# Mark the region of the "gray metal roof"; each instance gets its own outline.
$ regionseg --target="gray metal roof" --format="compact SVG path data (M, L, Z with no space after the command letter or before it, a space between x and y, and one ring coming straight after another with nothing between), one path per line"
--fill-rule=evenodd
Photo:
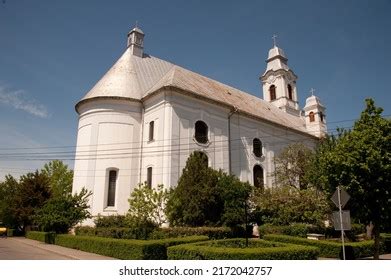
M240 112L303 132L308 133L305 127L305 123L304 119L286 113L268 102L260 98L214 80L206 77L163 60L147 55L140 57L132 55L128 49L113 66L84 97L80 102L85 102L89 99L94 99L98 97L114 97L134 99L140 100L157 91L163 87L174 87L190 93L196 96L202 97L220 103L237 108Z

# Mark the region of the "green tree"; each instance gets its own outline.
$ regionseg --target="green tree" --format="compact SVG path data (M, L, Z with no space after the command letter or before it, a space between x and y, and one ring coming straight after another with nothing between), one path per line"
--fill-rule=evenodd
M373 99L366 99L366 108L361 114L360 119L356 121L351 131L341 132L339 136L335 141L335 146L329 150L323 147L324 154L318 155L318 160L323 164L317 167L320 169L313 178L315 185L318 181L329 193L333 193L338 185L342 186L351 196L351 200L349 203L351 213L353 217L367 224L372 223L375 242L375 249L374 258L379 258L379 249L380 231L390 229L391 215L391 120L381 117L382 109L375 106Z
M188 159L177 186L172 192L168 201L167 208L167 216L172 226L194 226L215 225L219 223L222 211L224 206L216 186L218 179L218 172L209 167L207 156L201 152L193 152Z
M316 225L322 225L330 210L329 202L324 194L315 188L299 189L289 186L284 187L277 187L264 189L254 197L255 212L259 223L268 223L276 225L288 225L294 223L304 223Z
M0 221L6 226L12 228L18 228L18 221L14 214L12 210L13 208L12 206L15 200L15 198L19 185L18 181L11 175L6 175L4 182L0 182Z
M65 165L62 161L58 160L54 160L45 164L41 172L49 178L49 184L51 189L52 195L56 197L59 196L71 194L72 190L73 176L73 171L69 169L67 165Z
M129 200L130 207L128 213L128 214L133 221L135 220L141 223L153 223L160 226L167 221L164 214L165 210L165 206L167 202L168 196L168 191L164 189L163 185L159 185L155 188L151 188L151 187L144 183L137 186L133 191Z
M309 148L304 145L300 143L295 143L288 146L281 151L279 155L275 157L275 182L277 186L282 187L289 186L297 188L302 189L306 188L308 184L305 174L308 169L312 159L313 153Z
M84 188L78 193L73 194L69 193L52 197L45 203L41 209L37 210L34 216L34 220L41 230L46 231L54 231L58 233L66 233L79 222L83 220L92 217L88 210L88 199L91 193Z
M250 205L249 201L253 188L254 187L247 182L241 182L237 177L232 175L228 175L222 172L219 172L218 177L218 181L216 186L219 191L221 197L220 199L223 203L223 208L220 219L220 223L226 226L232 227L244 224L246 219L245 214L250 214ZM248 213L246 213L245 207L247 207Z
M51 196L51 191L49 185L49 179L46 175L42 173L37 170L35 173L30 173L21 176L16 190L14 198L11 202L9 206L12 214L17 224L24 230L29 229L33 224L33 218L36 213L38 209L42 208L43 206Z

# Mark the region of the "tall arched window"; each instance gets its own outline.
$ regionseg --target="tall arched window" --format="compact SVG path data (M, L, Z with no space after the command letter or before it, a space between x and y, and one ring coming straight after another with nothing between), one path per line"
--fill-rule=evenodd
M147 186L152 187L152 167L148 167L147 170Z
M293 100L293 94L292 87L289 83L287 87L288 89L288 98L291 100Z
M270 100L272 101L276 99L276 89L275 85L271 85L269 89L270 95Z
M309 114L309 120L310 122L314 122L315 120L315 115L313 111L312 110Z
M264 186L264 179L263 168L259 165L255 165L253 169L253 183L256 188L263 188Z
M319 114L320 118L320 121L323 122L324 122L324 115L321 111Z
M195 138L197 142L204 144L208 142L208 127L205 122L201 121L197 121L195 124Z
M254 138L253 141L253 152L256 157L261 157L262 155L262 143L260 139L256 138Z
M107 205L108 207L112 207L115 206L115 196L116 190L117 174L117 170L110 170L109 173L108 186L107 201Z

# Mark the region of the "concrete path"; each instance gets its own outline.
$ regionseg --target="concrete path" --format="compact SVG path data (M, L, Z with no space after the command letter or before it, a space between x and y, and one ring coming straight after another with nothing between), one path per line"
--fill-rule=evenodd
M9 238L0 238L0 260L73 260L116 260L112 258L82 251L59 246L45 243L29 239L22 237L13 237Z

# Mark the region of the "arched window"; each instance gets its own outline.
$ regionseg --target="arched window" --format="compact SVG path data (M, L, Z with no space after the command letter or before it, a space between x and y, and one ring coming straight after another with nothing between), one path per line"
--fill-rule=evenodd
M152 187L152 167L148 167L147 170L147 183L146 181L147 186Z
M315 120L315 116L314 112L311 111L309 114L309 120L310 122L314 122Z
M321 111L319 114L321 122L324 122L324 115Z
M253 141L253 152L256 157L261 157L262 155L262 143L260 139L256 138L254 138Z
M287 87L288 89L288 98L291 100L293 100L293 94L292 87L289 83Z
M154 121L151 121L149 124L149 139L147 140L152 141L154 140Z
M117 171L115 170L110 170L109 173L108 185L107 202L107 207L111 207L115 206L115 197L116 189L117 175Z
M263 168L259 165L255 165L253 169L253 183L256 188L263 188L264 186L264 181Z
M197 121L195 124L195 138L197 142L204 144L208 142L208 127L205 122L201 121Z
M270 100L272 101L276 99L276 89L275 85L271 85L269 89L270 95Z

